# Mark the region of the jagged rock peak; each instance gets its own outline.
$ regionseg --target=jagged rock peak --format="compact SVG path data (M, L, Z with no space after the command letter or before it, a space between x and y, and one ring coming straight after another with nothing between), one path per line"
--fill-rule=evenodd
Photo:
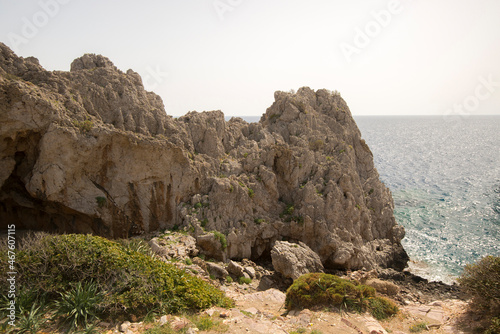
M404 268L408 258L400 243L405 230L394 221L392 195L381 181L373 163L373 155L364 141L345 102L338 93L304 87L296 93L276 92L274 103L269 107L259 123L248 123L236 118L226 122L221 111L193 112L177 119L167 116L160 96L144 90L137 72L118 72L109 60L103 56L86 55L76 60L70 72L46 71L34 59L18 57L0 42L0 222L21 228L65 232L93 233L109 237L124 237L176 226L192 233L205 255L217 259L270 258L272 247L279 241L302 242L318 255L325 268L371 269L381 267Z
M70 70L71 72L81 70L87 70L97 68L108 68L116 70L118 69L114 65L108 58L101 55L91 54L86 54L81 57L75 59L71 64Z

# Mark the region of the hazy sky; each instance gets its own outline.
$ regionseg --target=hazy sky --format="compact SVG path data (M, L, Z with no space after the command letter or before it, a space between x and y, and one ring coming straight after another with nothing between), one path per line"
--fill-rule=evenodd
M162 97L168 114L179 117L189 111L221 110L228 116L259 116L272 104L274 91L296 89L302 86L340 91L354 115L477 114L500 114L500 0L369 0L365 1L329 0L99 0L0 0L0 40L11 47L19 56L36 56L47 70L68 70L72 60L86 53L97 53L108 57L122 72L130 68L140 73L147 89L154 91Z

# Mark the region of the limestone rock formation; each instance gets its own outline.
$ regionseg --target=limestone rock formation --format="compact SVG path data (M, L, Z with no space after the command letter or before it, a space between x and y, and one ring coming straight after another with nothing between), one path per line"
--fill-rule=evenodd
M72 63L70 72L44 70L34 57L20 58L0 42L0 215L1 229L14 222L18 229L27 228L52 231L93 233L109 237L124 237L172 227L183 229L195 237L202 252L213 253L218 259L269 258L272 245L279 240L301 241L317 253L325 266L333 268L369 269L383 267L404 268L408 258L400 243L405 231L394 221L392 194L381 182L374 166L372 154L363 140L346 104L339 94L324 90L314 91L304 86L297 93L275 92L275 101L258 123L248 123L236 117L226 122L221 111L191 112L176 120L167 115L160 97L144 90L140 76L132 70L121 72L105 56L85 55Z
M272 264L275 270L287 278L291 278L294 280L305 274L317 272L323 272L323 266L319 257L316 253L311 250L308 246L301 242L298 244L291 243L284 241L277 241L271 251Z

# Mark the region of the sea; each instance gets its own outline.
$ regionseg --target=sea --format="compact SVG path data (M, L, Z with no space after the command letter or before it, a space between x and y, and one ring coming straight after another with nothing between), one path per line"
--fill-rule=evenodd
M462 272L465 265L475 262L487 255L500 256L500 116L476 116L448 118L440 116L401 116L397 117L381 116L375 117L359 116L354 117L363 137L372 151L375 165L382 180L392 193L395 206L394 214L397 222L405 227L406 235L402 243L410 257L410 270L432 281L453 282Z
M447 118L440 116L354 116L355 120L374 157L374 162L382 181L392 191L395 207L394 213L397 222L405 227L406 235L402 243L411 259L409 270L432 281L441 281L450 284L461 274L465 265L475 262L487 255L500 256L500 116L475 116ZM247 121L256 122L260 117L242 117Z

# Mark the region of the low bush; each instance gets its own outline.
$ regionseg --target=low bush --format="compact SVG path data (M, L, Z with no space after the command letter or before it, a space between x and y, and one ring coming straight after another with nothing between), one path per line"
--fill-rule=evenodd
M491 319L491 321L489 327L486 329L485 334L500 334L500 317L495 317Z
M486 256L476 263L466 265L462 274L458 279L460 285L472 298L472 302L470 305L471 311L481 316L488 323L485 333L491 334L500 333L500 320L497 316L500 312L500 257L496 256Z
M250 284L252 281L252 279L248 277L241 276L240 278L239 276L239 283L242 284Z
M412 333L417 333L421 332L425 330L428 330L428 324L425 322L419 322L414 324L409 327L409 331Z
M79 327L87 327L90 321L97 319L100 307L100 304L103 299L103 295L98 286L94 282L90 281L85 283L79 282L75 284L69 289L63 292L59 292L60 296L54 303L54 318L59 320L71 331Z
M80 131L84 132L88 132L92 129L94 124L93 123L90 119L87 118L85 121L80 121L74 120L73 123L74 126L80 129Z
M103 208L106 204L107 201L105 197L99 196L95 198L99 208Z
M382 320L390 317L398 313L399 309L395 303L387 299L382 297L376 296L368 299L368 309L372 315L374 317L378 320Z
M462 274L458 279L458 281L463 289L472 297L472 308L477 311L498 314L500 313L500 257L490 256L486 256L476 263L466 265Z
M154 251L153 251L151 247L145 240L137 238L132 238L130 239L121 239L115 240L128 252L137 252L149 257L154 257L156 256Z
M227 240L225 235L220 232L216 231L212 231L212 232L217 239L218 239L221 244L222 250L225 250L227 247Z
M202 315L200 316L194 316L189 319L200 331L207 331L219 325L220 325L221 322L216 320L215 322L210 316L206 315Z
M376 296L375 289L371 287L363 285L358 285L334 275L319 273L313 273L301 276L287 289L286 296L285 305L288 310L296 308L312 308L320 306L335 306L341 310L358 312L369 311L376 319L385 319L397 313L398 309L394 303L384 298Z
M47 321L44 317L44 311L42 306L37 304L38 303L33 303L30 309L25 312L21 312L18 319L17 328L17 333L25 333L34 334L39 333L44 326Z
M31 291L36 291L37 297L46 296L49 301L63 300L65 295L73 290L67 288L81 282L83 288L87 284L93 284L96 295L102 294L102 298L99 302L99 308L104 316L134 315L143 317L150 309L163 313L173 313L185 310L196 310L203 309L216 305L224 307L232 307L232 301L212 285L188 273L158 259L144 254L133 245L125 245L96 236L72 234L68 235L45 235L19 247L16 256L18 268L17 282L19 286L31 287ZM4 257L7 252L0 252L0 276L8 271ZM56 313L63 318L62 304L56 304ZM78 320L71 319L79 324Z

